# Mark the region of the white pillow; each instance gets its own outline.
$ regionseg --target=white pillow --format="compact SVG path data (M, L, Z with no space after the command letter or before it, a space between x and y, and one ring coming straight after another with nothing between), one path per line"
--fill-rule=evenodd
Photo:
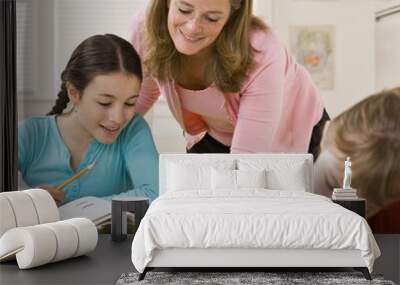
M211 190L211 168L220 169L234 169L236 164L235 160L222 160L218 161L196 160L190 161L192 160L178 160L170 161L166 164L167 170L166 184L167 191L174 191L197 190Z
M223 189L233 191L231 190L236 190L236 170L226 169L220 169L212 168L211 171L211 189L214 190Z
M306 191L307 187L307 180L301 167L300 167L286 171L281 171L276 169L267 171L268 188L274 190L302 191Z
M252 171L244 170L230 170L218 169L212 168L211 173L211 185L212 190L231 190L229 191L237 190L243 188L267 188L267 183L266 170L250 170Z
M210 189L210 167L186 166L179 164L169 163L168 169L167 186L168 191L182 191L196 189Z
M238 170L260 170L265 169L267 172L267 188L274 190L306 191L309 187L308 174L307 164L304 160L282 159L238 159Z
M236 174L237 188L267 188L267 171L264 169L260 170L236 170Z

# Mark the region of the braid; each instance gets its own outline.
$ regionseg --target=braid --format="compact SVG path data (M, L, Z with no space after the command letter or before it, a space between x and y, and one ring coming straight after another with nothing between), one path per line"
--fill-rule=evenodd
M69 99L67 91L65 82L64 81L61 85L61 89L58 94L57 97L58 97L55 104L52 109L47 115L57 115L62 114L63 110L66 108L69 101Z

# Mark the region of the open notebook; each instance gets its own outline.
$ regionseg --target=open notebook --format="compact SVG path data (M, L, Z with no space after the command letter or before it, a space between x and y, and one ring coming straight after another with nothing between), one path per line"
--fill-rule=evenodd
M60 219L63 220L80 217L84 217L89 219L95 224L99 231L99 233L111 233L111 202L107 200L101 198L90 196L77 199L59 207ZM134 233L135 219L134 213L127 212L123 212L123 217L127 222L127 233Z
M111 217L111 202L97 197L88 196L77 199L59 207L60 219L63 220L78 217L85 217L89 219L97 226L109 221L110 221Z

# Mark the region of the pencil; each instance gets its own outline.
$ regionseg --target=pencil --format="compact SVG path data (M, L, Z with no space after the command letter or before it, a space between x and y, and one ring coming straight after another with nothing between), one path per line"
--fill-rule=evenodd
M82 169L77 173L68 179L58 186L57 186L56 190L60 190L67 186L69 184L73 182L79 178L83 175L90 171L95 165L95 162L93 162L93 163Z

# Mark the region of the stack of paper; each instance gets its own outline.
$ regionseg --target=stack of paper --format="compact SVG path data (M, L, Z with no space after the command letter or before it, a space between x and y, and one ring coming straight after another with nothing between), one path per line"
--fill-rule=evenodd
M334 188L334 190L332 194L332 199L335 200L357 200L358 198L356 189L350 189Z

